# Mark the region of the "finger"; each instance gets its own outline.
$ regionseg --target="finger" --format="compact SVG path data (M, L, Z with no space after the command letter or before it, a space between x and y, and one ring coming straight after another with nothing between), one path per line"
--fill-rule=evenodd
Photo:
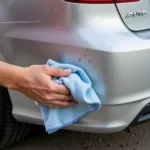
M74 98L70 95L65 95L53 93L50 93L50 99L47 101L52 101L56 100L63 101L72 101L73 99Z
M67 76L71 74L71 69L65 69L53 67L46 65L45 66L46 73L52 76L58 77L62 77Z
M51 104L47 104L51 106L52 105L56 108L60 108L72 106L76 106L79 105L75 102L71 101L72 102L66 101L65 102L54 100L56 101L52 101Z
M56 105L51 104L53 103L48 103L47 101L39 100L38 102L39 104L43 104L53 108L60 108Z
M45 104L48 106L54 108L61 108L55 105L49 104Z
M70 90L66 87L64 85L58 84L52 81L53 86L54 88L53 87L53 92L60 94L62 94L66 95L70 94Z

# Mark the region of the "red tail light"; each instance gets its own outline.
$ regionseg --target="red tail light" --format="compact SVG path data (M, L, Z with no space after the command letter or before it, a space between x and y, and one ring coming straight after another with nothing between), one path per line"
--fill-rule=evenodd
M95 3L99 4L103 4L116 3L124 3L133 2L137 2L141 0L64 0L68 2L81 3L93 3L93 4Z

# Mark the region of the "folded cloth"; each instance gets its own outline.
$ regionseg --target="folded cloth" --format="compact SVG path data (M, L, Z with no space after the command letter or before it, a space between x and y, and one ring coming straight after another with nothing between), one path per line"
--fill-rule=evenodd
M96 93L92 87L92 85L91 81L87 75L84 70L76 66L68 64L61 64L52 60L48 60L47 63L50 67L51 66L59 68L70 69L72 70L72 72L69 76L65 77L56 78L52 78L56 83L60 84L64 84L70 90L74 100L78 102L77 106L68 107L64 108L52 108L42 104L39 104L40 106L45 125L46 131L50 134L54 132L79 120L86 115L91 112L97 111L101 108L101 103L99 98Z

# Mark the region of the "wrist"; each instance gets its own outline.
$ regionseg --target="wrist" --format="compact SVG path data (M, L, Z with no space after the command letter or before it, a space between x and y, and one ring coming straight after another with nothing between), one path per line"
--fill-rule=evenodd
M8 83L8 88L11 89L17 90L19 87L22 80L24 76L24 68L23 67L15 66L14 67L12 70L13 70L12 76L12 80Z
M4 78L1 84L5 87L9 89L12 89L17 90L21 81L21 80L23 77L24 68L22 67L17 66L13 65L9 65L11 66L8 66L7 70L7 74L5 74Z

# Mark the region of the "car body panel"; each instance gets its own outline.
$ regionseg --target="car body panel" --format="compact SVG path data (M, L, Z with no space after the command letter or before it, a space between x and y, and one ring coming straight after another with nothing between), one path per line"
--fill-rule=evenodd
M37 22L42 21L50 14L52 6L52 1L48 0L0 0L0 11L1 13L0 18L0 22L18 23L23 22Z
M142 38L144 35L131 32L123 23L114 4L76 4L66 3L59 0L54 1L52 11L47 19L39 23L20 23L14 24L0 23L0 52L6 62L25 67L34 64L45 64L48 58L50 58L63 63L70 63L83 68L91 79L93 86L102 102L102 107L100 111L91 114L72 125L66 128L73 130L96 132L102 132L104 133L120 131L126 128L131 122L142 108L149 102L150 92L150 83L149 79L150 73L150 68L149 64L150 58L150 40L147 35L147 39ZM16 119L20 121L43 125L43 122L40 109L33 101L17 91L9 90L10 95L13 106L13 114ZM57 18L55 14L59 14Z

